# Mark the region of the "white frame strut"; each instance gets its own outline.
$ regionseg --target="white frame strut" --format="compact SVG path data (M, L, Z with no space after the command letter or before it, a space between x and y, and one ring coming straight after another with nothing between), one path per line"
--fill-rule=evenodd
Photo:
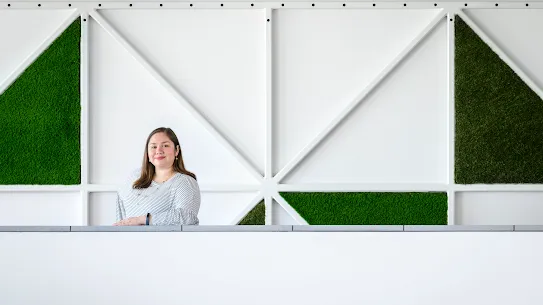
M81 192L81 225L89 225L89 196L91 192L115 192L117 187L110 185L90 184L89 177L89 38L88 24L91 17L133 57L199 122L259 181L261 185L225 184L206 184L199 186L203 192L259 192L230 223L238 224L252 208L264 200L266 208L266 226L273 223L272 205L275 200L297 223L307 225L306 221L280 196L279 192L294 191L342 191L346 192L367 191L400 192L415 191L448 192L448 225L455 225L455 193L488 191L499 192L543 192L543 185L533 184L456 185L454 179L454 138L455 132L454 101L454 18L459 15L484 42L507 63L531 89L543 99L543 90L462 10L467 9L527 9L543 9L543 1L509 2L411 2L407 1L395 2L351 1L317 2L208 1L108 1L89 2L80 0L20 2L14 1L0 1L0 9L70 9L74 12L29 56L10 75L4 83L0 84L0 94L4 92L37 57L77 18L81 18L81 185L70 186L58 185L47 186L17 185L0 186L0 192ZM274 176L273 171L273 106L273 10L302 9L428 9L437 10L437 15L409 44L399 55L390 62L366 88L323 130ZM265 86L266 132L264 174L260 173L257 166L243 152L238 149L226 135L216 128L184 94L175 88L169 80L98 12L103 9L246 9L265 10L266 22L266 65ZM302 163L310 153L326 140L334 129L358 107L372 91L380 85L396 68L446 17L447 24L448 122L448 158L447 183L371 183L281 184L282 180Z

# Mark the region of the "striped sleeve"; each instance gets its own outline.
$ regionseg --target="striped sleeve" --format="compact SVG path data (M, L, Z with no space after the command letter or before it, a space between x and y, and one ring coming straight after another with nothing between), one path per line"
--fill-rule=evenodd
M117 222L124 219L125 212L124 209L124 204L123 206L122 201L120 198L119 194L117 194L116 205L116 220Z

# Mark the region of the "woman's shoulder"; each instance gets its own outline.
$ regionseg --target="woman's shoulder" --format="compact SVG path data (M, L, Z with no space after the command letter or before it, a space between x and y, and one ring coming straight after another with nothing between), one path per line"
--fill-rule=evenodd
M176 187L185 188L191 188L196 190L200 190L199 189L198 183L196 179L189 175L177 172L174 177L173 183Z

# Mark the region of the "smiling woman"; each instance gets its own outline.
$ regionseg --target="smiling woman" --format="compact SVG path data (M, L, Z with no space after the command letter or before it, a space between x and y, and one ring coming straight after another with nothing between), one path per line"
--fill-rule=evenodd
M151 132L147 139L145 146L142 167L131 175L127 184L117 194L117 222L113 225L198 225L199 221L197 216L200 206L200 190L194 174L185 169L180 146L177 136L170 128L160 127Z

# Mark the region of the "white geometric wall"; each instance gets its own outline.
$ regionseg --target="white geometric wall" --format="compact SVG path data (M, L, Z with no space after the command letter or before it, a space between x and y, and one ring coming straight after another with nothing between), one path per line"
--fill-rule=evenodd
M454 178L454 23L449 21L458 12L479 34L487 33L493 48L508 56L506 60L514 69L525 71L525 81L534 88L543 88L543 64L539 58L543 48L543 36L537 34L543 26L542 2L535 2L527 9L524 3L470 3L466 9L464 2L425 3L397 2L378 3L368 2L286 2L197 2L134 2L45 2L0 3L0 94L78 15L82 17L81 81L82 121L81 132L82 182L81 186L0 186L0 225L110 225L114 220L115 192L131 170L140 166L145 140L150 131L159 126L171 127L179 136L187 169L196 173L202 191L201 224L235 224L258 203L265 199L268 224L305 224L304 220L278 195L277 191L443 191L449 194L449 224L543 224L542 186L538 185L455 185Z

